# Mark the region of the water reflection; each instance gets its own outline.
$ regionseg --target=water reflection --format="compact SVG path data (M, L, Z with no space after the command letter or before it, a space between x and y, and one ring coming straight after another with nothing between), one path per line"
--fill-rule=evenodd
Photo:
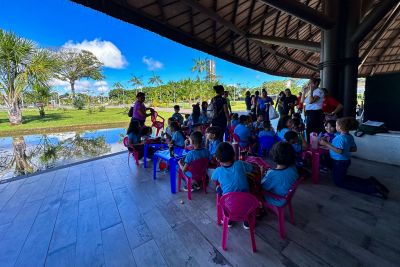
M55 167L74 162L124 150L121 137L125 133L125 129L119 128L115 129L109 129L93 131L77 132L71 132L51 134L35 135L14 137L0 138L0 180L11 178L17 176Z

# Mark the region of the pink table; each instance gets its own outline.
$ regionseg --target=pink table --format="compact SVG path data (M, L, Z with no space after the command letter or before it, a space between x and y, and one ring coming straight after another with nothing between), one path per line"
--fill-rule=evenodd
M324 154L328 154L330 150L320 147L317 149L313 149L309 148L308 150L304 151L305 155L309 155L311 156L312 166L312 170L311 179L314 184L318 183L320 171L320 156Z

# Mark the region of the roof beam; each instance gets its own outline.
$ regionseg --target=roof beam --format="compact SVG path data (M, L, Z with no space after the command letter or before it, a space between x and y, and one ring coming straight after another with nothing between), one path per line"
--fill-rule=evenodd
M335 24L335 22L329 18L329 17L310 7L297 1L289 0L259 0L266 4L274 7L307 22L325 30L332 28Z
M384 0L386 1L382 1L381 5L368 14L363 20L356 31L353 35L351 41L355 43L358 43L362 41L371 31L386 15L392 8L398 4L398 0Z
M192 0L182 0L180 1L197 10L211 19L224 26L231 30L233 32L247 39L246 32L240 29L230 22L221 17L219 14L203 6L196 1ZM272 48L266 45L261 42L255 40L251 40L256 44L272 54L276 56L304 67L311 70L318 71L318 66L292 58L284 54L279 53Z
M316 42L301 40L292 39L272 36L258 35L257 35L250 34L246 36L251 40L255 40L260 41L264 43L276 45L283 46L290 48L315 52L320 52L321 47L320 43Z

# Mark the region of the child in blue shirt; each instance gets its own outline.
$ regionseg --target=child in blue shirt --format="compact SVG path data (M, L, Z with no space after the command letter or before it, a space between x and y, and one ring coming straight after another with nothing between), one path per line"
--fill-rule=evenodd
M217 193L224 195L231 192L249 192L249 186L246 174L253 171L253 167L252 165L242 161L235 161L235 153L233 147L228 142L223 142L218 145L216 153L216 157L219 163L220 163L220 167L216 168L212 175L211 179L219 182L219 186L217 188ZM245 221L243 225L245 229L248 229L248 223ZM229 227L231 224L229 221Z
M255 133L257 133L264 128L263 124L264 120L264 118L263 114L259 114L256 121L252 123L252 127Z
M351 152L356 152L357 148L353 137L349 132L349 131L358 127L358 123L354 118L348 117L337 119L336 128L339 134L332 140L332 143L328 142L324 137L320 140L320 144L327 147L330 151L330 156L332 160L332 177L334 182L337 186L362 193L380 196L385 199L387 199L389 191L385 186L372 176L367 179L365 179L353 176L347 174L347 170L351 164Z
M247 120L248 119L246 115L241 115L239 119L239 124L235 127L234 131L234 135L235 134L239 137L240 141L239 145L242 147L249 145L252 139L252 137L251 130L246 126Z
M182 125L184 120L183 116L179 113L180 111L180 107L179 105L175 105L174 107L174 111L175 113L171 116L181 125Z
M289 190L298 178L298 173L295 164L296 157L295 152L291 144L287 142L279 142L274 145L271 151L272 159L277 165L274 169L271 169L266 173L261 182L262 188L265 190L280 196L285 196ZM271 205L279 207L285 205L285 200L278 200L273 198L269 196L265 196L265 200Z
M207 149L202 147L202 139L203 137L201 132L193 132L190 136L190 140L191 144L194 148L194 149L188 152L188 153L183 160L179 161L179 165L180 167L187 177L192 177L192 173L188 170L188 168L193 161L201 159L210 159L210 155L208 150ZM194 180L192 182L192 191L195 190L199 190L200 188L199 183L200 185L202 181L198 181ZM188 190L186 184L183 189L184 191Z
M285 140L284 137L285 133L291 128L291 119L289 116L285 115L281 116L278 122L277 126L277 130L276 134L278 138L279 137L280 140Z
M232 113L231 118L231 125L233 126L237 126L239 123L238 117L239 119L239 117L237 113Z
M172 137L170 142L169 144L170 146L181 147L183 148L185 145L185 137L178 123L179 122L173 121L170 126L171 130Z
M216 153L217 146L219 145L220 141L218 137L220 132L220 131L219 127L215 126L213 126L206 129L206 148L208 148L208 150L212 158L214 158Z
M263 129L259 131L258 136L258 137L271 136L271 137L275 136L275 132L272 126L271 127L271 122L268 120L267 120L263 122Z

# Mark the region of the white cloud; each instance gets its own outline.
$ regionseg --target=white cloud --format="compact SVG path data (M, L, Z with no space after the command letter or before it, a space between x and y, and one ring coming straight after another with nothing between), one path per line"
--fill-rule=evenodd
M164 64L161 62L153 59L146 56L145 55L142 59L143 63L146 65L149 71L154 71L163 68Z
M106 67L117 69L121 69L127 66L127 62L125 58L120 51L112 42L108 41L103 41L99 39L95 39L91 41L85 40L80 43L71 41L71 40L64 44L63 48L71 49L75 49L86 50L92 52L104 65Z
M101 80L103 81L99 81L79 80L81 81L76 81L75 86L75 91L78 93L84 93L95 94L99 92L102 93L109 91L109 86L107 82L108 81ZM56 79L54 79L50 81L50 85L66 92L70 92L71 90L70 85L68 82Z
M107 82L103 80L104 81L96 81L94 84L94 86L103 86L107 85Z

